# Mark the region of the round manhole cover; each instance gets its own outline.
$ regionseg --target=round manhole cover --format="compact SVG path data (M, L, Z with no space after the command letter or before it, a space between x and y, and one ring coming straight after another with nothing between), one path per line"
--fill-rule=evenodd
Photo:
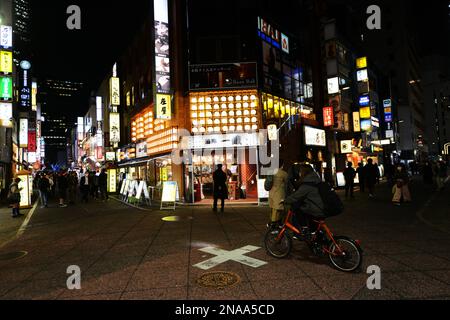
M211 288L222 289L235 285L240 282L240 278L237 274L230 272L214 272L210 273L207 273L200 276L197 282L200 286Z
M192 217L188 217L172 216L168 216L161 219L166 222L173 222L188 221L193 219Z
M4 254L0 254L0 261L14 260L22 258L28 254L28 252L24 251L20 251L16 252L13 252Z

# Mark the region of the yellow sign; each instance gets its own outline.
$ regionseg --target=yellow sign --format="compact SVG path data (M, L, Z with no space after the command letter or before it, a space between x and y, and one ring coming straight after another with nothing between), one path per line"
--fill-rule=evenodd
M364 108L360 108L360 118L363 119L370 119L371 117L371 112L370 107L362 107Z
M115 77L112 77L110 80L110 104L114 106L119 106L120 104L120 82L119 78Z
M0 51L0 72L7 73L12 73L13 63L12 52L6 51Z
M108 191L109 193L113 193L117 192L117 170L115 169L108 169L108 175L107 173L108 179Z
M361 130L360 120L360 116L359 112L353 112L353 122L354 132L360 132Z
M357 58L356 63L357 69L360 69L367 68L367 57L360 57L362 58Z
M163 94L157 94L156 97L156 118L159 119L170 120L172 116L171 101L172 98L171 95Z

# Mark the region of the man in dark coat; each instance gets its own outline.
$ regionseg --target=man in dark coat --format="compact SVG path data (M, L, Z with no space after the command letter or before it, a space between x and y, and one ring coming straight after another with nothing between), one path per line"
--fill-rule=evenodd
M365 170L365 176L366 184L369 190L369 197L373 198L374 196L374 191L377 180L379 177L379 173L377 165L373 164L373 160L369 158L368 162L364 168Z
M356 171L358 175L359 182L360 188L360 190L363 194L365 191L365 170L363 164L364 163L359 163Z
M347 199L350 191L350 194L351 198L354 198L353 192L354 190L354 180L356 175L356 171L355 170L352 166L353 166L352 162L349 162L348 161L346 170L344 171L345 185L345 196Z
M217 170L213 173L214 189L214 201L213 210L217 212L217 206L219 198L221 201L221 211L224 211L225 199L228 199L228 189L226 183L227 179L227 175L225 173L222 169L223 166L220 164L217 166Z
M98 178L98 182L100 193L102 200L109 200L109 198L107 190L107 174L106 169L102 169L102 170Z

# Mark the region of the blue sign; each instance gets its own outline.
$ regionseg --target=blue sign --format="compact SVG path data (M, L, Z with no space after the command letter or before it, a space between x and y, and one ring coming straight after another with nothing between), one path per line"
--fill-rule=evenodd
M370 100L370 99L368 95L364 96L361 96L359 99L359 105L362 106L369 106Z
M393 121L392 116L392 114L385 114L385 122L389 123L387 122L391 122Z

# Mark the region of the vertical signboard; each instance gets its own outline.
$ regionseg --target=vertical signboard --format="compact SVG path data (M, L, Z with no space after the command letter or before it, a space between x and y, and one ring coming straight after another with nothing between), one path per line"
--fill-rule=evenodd
M333 107L324 107L323 110L324 127L329 127L334 126L334 120Z
M154 32L155 50L154 54L155 60L155 73L156 93L154 97L155 105L155 113L157 119L169 119L166 114L161 114L162 109L158 99L162 99L164 98L161 94L170 96L171 90L171 78L170 74L171 70L170 56L169 19L168 0L154 0ZM165 109L166 111L171 113L171 110ZM165 99L171 101L171 96L170 99Z
M4 25L0 26L0 46L4 48L11 48L12 46L13 34L13 30L11 26L7 26Z
M30 130L28 133L28 141L27 139L28 144L27 151L30 152L36 152L36 132Z
M10 77L0 77L0 99L6 101L11 101L13 97L12 98L13 91L12 78Z
M167 94L157 94L156 97L156 114L158 119L170 120L172 116L171 113L171 95Z
M353 124L354 132L361 132L360 117L360 113L358 112L353 112Z
M392 104L391 99L387 99L383 101L384 113L385 116L384 117L385 122L388 123L393 121L392 116Z
M110 117L109 121L110 125L110 142L114 144L120 142L120 114L118 113L110 113Z
M31 99L32 111L37 111L37 83L33 81L32 84L32 94Z
M112 106L119 106L120 104L120 82L119 78L115 77L112 77L110 80L110 102Z
M8 74L13 72L13 59L12 52L2 50L1 52L0 50L0 72Z
M21 118L19 122L19 144L20 148L27 148L28 146L28 119L22 118Z

